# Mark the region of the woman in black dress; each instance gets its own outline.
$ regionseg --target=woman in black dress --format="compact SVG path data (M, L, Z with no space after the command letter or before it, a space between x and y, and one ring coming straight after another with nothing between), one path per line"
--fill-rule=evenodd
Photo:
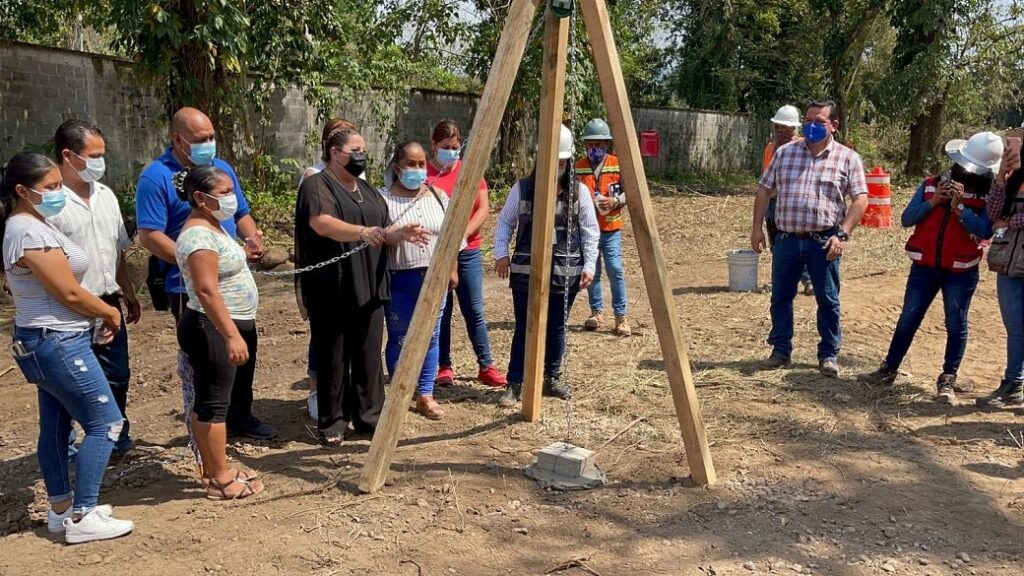
M427 234L418 224L388 229L388 211L381 196L359 176L366 170L365 141L353 127L340 127L330 132L323 142L324 171L304 179L297 201L295 238L297 266L303 267L330 260L365 243L366 247L336 263L305 273L301 283L301 294L309 315L317 365L318 429L327 444L336 444L342 441L350 423L358 433L373 433L384 401L384 382L381 355L384 319L383 304L390 299L386 255L381 247L402 241L425 243Z

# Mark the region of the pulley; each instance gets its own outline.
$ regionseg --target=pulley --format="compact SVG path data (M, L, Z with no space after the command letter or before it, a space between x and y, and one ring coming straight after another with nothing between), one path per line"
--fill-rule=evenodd
M560 18L566 18L571 15L573 8L574 0L549 0L549 8L553 14Z

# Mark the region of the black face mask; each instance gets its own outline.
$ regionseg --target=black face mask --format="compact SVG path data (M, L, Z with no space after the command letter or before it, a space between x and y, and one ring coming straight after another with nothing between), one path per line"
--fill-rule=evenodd
M365 153L361 152L353 152L349 154L350 159L347 164L344 165L344 169L353 176L358 178L360 176L365 172L367 164Z
M963 185L966 192L972 193L978 196L986 196L990 190L993 178L992 174L980 175L974 174L967 171L960 165L954 163L951 169L951 179Z

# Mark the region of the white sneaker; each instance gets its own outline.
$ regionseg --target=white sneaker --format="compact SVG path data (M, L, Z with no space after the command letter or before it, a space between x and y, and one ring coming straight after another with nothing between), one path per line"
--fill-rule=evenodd
M48 511L47 524L48 533L54 534L65 533L64 520L71 518L73 506L69 506L64 513L60 514L55 513L52 509ZM110 505L102 505L97 507L97 509L105 510L108 515L112 512Z
M111 510L109 506L102 506L93 509L76 523L69 517L63 520L65 531L65 543L73 544L117 538L128 534L133 531L135 525L131 521L115 519L111 515Z
M317 392L312 390L307 398L307 408L310 418L314 420L318 420L318 409Z

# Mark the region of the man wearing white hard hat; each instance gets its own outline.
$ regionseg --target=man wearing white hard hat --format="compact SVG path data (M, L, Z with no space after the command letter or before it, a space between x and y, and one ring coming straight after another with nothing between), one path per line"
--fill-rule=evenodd
M561 380L561 364L565 349L566 319L579 290L587 288L593 280L598 254L599 228L590 190L583 184L575 181L570 170L574 154L573 136L567 127L562 125L559 142L554 244L540 249L553 249L544 362L543 394L567 400L573 395L569 384ZM508 279L512 290L515 322L508 367L506 391L499 400L500 407L511 407L520 401L523 380L532 246L533 204L536 186L536 167L532 174L514 184L498 217L494 248L495 268L499 278ZM509 248L514 235L515 245L510 257Z
M938 294L942 294L947 336L942 371L937 379L937 400L951 405L956 402L955 392L972 390L972 383L957 376L967 346L969 309L979 280L979 266L983 253L981 241L992 237L992 222L986 212L986 200L1003 153L1003 140L991 132L981 132L966 140L953 140L946 145L946 153L954 163L950 169L924 180L902 214L902 226L915 228L906 245L906 251L911 261L902 310L886 356L880 367L868 377L879 384L890 385L897 379L899 369L930 306Z
M823 100L809 103L802 127L803 141L784 146L776 152L771 164L760 179L755 202L751 246L759 254L766 246L766 237L762 228L770 197L774 191L778 198L776 220L779 232L773 249L771 306L770 310L772 325L768 340L773 350L764 364L764 368L780 368L791 364L794 329L794 304L800 277L805 267L811 275L817 307L817 327L820 338L817 351L820 372L826 377L837 378L840 372L837 359L842 339L840 324L840 261L852 233L858 224L867 206L867 186L862 160L857 153L836 141L833 136L838 127L835 102Z
M1021 142L1019 131L1017 136L1007 138L1004 154L987 201L988 216L994 221L993 228L995 232L988 254L988 264L990 271L996 272L996 290L1001 316L1006 332L1006 363L1003 380L994 392L976 399L977 406L988 408L1019 408L1024 406L1024 260L1019 255L1024 253L1024 172L1021 168Z
M776 151L786 144L799 140L795 131L800 125L800 114L798 109L791 105L781 106L771 120L773 131L772 140L766 144L762 158L762 174L767 170ZM777 201L776 194L771 194L765 219L768 243L770 247L774 246L778 230L775 220L775 216ZM800 280L805 295L813 295L813 286L806 266Z

